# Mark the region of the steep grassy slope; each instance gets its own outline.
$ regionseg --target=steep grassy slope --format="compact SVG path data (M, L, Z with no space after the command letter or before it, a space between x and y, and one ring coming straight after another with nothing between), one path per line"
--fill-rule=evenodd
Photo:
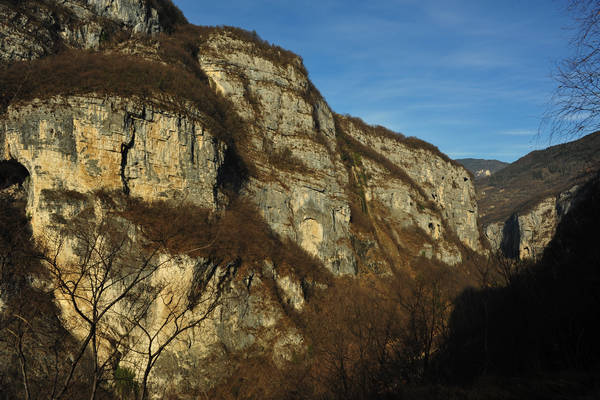
M478 190L478 201L480 209L481 224L485 225L495 221L505 221L513 212L524 211L534 205L540 200L548 196L557 194L575 185L587 181L600 166L600 133L596 132L573 142L550 147L544 150L536 151L530 153L489 177L477 181L476 186Z

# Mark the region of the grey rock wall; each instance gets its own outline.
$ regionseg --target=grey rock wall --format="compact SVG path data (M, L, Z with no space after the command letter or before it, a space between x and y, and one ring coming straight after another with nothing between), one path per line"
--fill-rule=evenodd
M337 122L338 118L312 86L299 58L281 56L275 48L269 55L254 42L236 38L225 30L216 31L199 50L197 60L214 90L232 102L236 114L246 122L245 136L237 143L253 173L237 187L238 195L256 205L269 227L283 239L289 239L318 260L334 275L358 275L365 266L371 272L384 275L397 268L418 268L417 260L422 256L453 266L461 262L465 251L483 252L477 227L477 208L474 188L467 171L429 148L409 146L400 141L372 135L368 129L348 122L344 133L385 159L384 163L360 154L349 156L362 158L362 162L349 166ZM81 203L59 203L47 193L66 191L87 199L97 212L92 193L100 189L119 192L148 201L185 199L197 206L220 212L229 200L220 182L230 148L204 125L205 115L191 107L184 114L167 111L138 98L102 97L91 93L78 96L58 96L10 106L0 118L0 158L17 160L30 174L27 205L35 238L41 240L56 228L57 220L66 220L82 209ZM204 380L228 373L228 354L258 347L276 359L287 359L304 344L296 329L280 323L286 318L282 303L300 312L305 302L301 281L293 275L282 275L268 258L246 268L228 288L228 296L209 323L186 333L157 364L154 384L163 388L193 382L201 386L212 383ZM3 6L0 23L4 25L0 56L3 62L34 59L53 53L59 46L98 48L105 29L97 17L107 18L136 32L154 34L160 30L158 15L141 0L90 0L86 2L65 1L55 2L65 12L52 15ZM186 297L196 281L195 272L200 268L227 268L217 260L165 255L165 264L152 278L180 298ZM374 228L368 233L357 228L356 199L363 201L365 217ZM148 319L160 324L161 305L157 302L150 311ZM133 353L121 361L138 369L140 362ZM409 179L390 173L387 162L403 172ZM74 313L63 301L61 312L66 317ZM106 323L119 327L121 321L117 314ZM75 326L64 324L76 337L82 335Z
M568 190L543 199L526 211L514 213L509 219L489 224L484 228L486 238L493 250L502 252L506 257L518 259L535 259L541 257L544 250L554 236L557 227L561 220L568 212L577 198L578 185Z

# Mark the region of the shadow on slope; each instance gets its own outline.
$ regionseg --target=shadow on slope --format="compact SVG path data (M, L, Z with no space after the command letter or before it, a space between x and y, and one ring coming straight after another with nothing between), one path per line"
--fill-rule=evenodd
M563 377L575 372L576 381L590 374L597 375L600 364L600 328L597 322L600 318L600 249L597 242L600 219L600 176L596 176L582 188L581 201L560 223L555 236L540 261L530 268L522 270L507 286L479 290L471 289L464 291L457 301L455 310L450 321L450 330L445 350L440 360L451 380L457 382L471 382L483 376L504 376L535 381L536 377L553 375ZM600 390L596 383L595 387L586 384L597 396ZM571 390L586 389L575 383Z

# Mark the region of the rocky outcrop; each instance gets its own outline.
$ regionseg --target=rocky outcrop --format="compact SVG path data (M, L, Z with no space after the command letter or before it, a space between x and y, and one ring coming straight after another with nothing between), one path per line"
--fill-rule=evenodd
M7 63L36 59L56 53L66 48L97 49L116 32L121 31L136 34L155 34L173 29L174 25L187 22L179 10L170 1L162 0L151 2L144 0L63 0L57 1L47 0L0 1L0 62Z
M86 0L87 6L94 11L96 15L116 21L128 27L130 27L133 33L152 34L160 32L161 28L158 10L149 6L149 2L145 0Z
M186 64L180 72L193 71L202 84L209 83L212 105L201 108L191 101L181 108L162 106L151 96L173 96L159 91L125 96L103 93L57 93L34 100L15 98L0 117L0 156L27 169L27 209L35 237L42 242L58 234L85 211L91 222L99 222L104 211L99 192L113 193L148 204L160 200L206 211L208 217L200 224L180 227L185 232L208 230L209 224L224 218L240 200L258 209L259 216L243 214L224 228L232 232L218 232L201 246L207 249L218 240L243 243L238 247L253 253L250 260L244 254L202 253L169 247L162 243L147 291L158 293L143 319L148 330L172 329L174 325L163 324L167 304L186 299L186 321L203 315L203 306L189 299L211 280L225 273L225 298L212 313L210 323L194 326L178 338L157 364L153 383L163 388L188 382L207 386L228 372L230 354L253 349L276 360L290 359L305 346L289 315L305 308L307 286L327 287L311 275L321 265L334 276L368 273L384 276L397 270L414 271L423 257L448 266L457 266L469 252L483 252L477 225L477 207L471 175L429 144L369 126L353 118L336 115L313 87L299 57L234 29L190 30L198 38L191 50L193 66ZM67 1L54 3L64 14L26 14L22 9L0 5L14 14L2 20L7 27L17 20L26 30L9 29L0 54L4 62L38 58L54 52L57 46L98 48L106 28L105 20L134 32L157 33L165 19L143 0L91 0L85 3ZM125 216L127 203L122 203L118 214L133 254L144 254L149 227ZM140 373L145 337L139 326L130 328L134 351L120 354L120 362ZM75 323L78 317L57 291L63 322L79 340L84 335ZM105 322L112 328L127 326L127 313L135 308L124 299ZM75 238L64 245L62 263L68 265L77 259L80 246ZM235 135L225 131L235 126L225 120L230 117L239 122ZM44 29L38 37L31 26L34 18ZM226 104L229 115L218 115ZM147 44L140 40L141 54ZM273 253L260 253L261 246Z
M160 199L187 199L202 207L215 209L217 202L217 177L224 158L224 146L215 139L199 120L159 110L134 99L85 97L57 98L8 109L0 127L1 148L4 159L16 160L28 169L31 178L28 209L31 214L34 231L41 231L50 222L44 193L58 189L86 193L101 189L118 190L149 201Z
M514 213L507 221L491 223L485 227L485 234L490 245L493 250L500 251L507 257L523 260L528 259L536 259L542 256L544 250L554 236L558 225L577 199L577 192L580 187L576 185L570 189L555 196L550 196L538 202L528 210Z
M246 189L262 210L268 222L278 234L295 239L308 252L318 256L333 272L345 274L357 272L355 256L356 250L352 247L351 208L348 191L353 172L348 170L344 164L334 115L310 83L298 57L282 63L280 54L259 54L255 44L242 41L225 32L211 38L199 54L200 65L209 77L214 88L232 101L240 115L247 121L252 121L250 147L259 171L258 179L251 179ZM389 172L376 162L367 167L372 183L368 184L366 201L385 205L392 212L390 219L399 221L400 228L417 227L426 232L432 243L442 243L436 258L455 265L461 258L458 249L444 233L446 228L458 236L462 244L475 251L481 250L476 224L477 210L471 178L464 169L447 161L431 150L411 148L392 138L384 139L368 134L368 127L351 125L346 133L377 153L410 176L412 182L390 179ZM418 204L425 204L431 200L435 203L434 210L427 210Z

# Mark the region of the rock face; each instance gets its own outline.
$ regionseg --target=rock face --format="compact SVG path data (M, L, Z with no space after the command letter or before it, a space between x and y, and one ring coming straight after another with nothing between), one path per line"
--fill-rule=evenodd
M216 184L218 172L224 157L224 149L198 121L141 105L138 101L114 98L102 99L87 96L37 102L8 110L0 127L3 158L18 160L30 173L29 209L31 213L34 230L41 230L48 221L43 211L45 191L58 189L86 193L102 188L109 190L117 189L149 201L164 198L187 198L202 207L216 208Z
M29 172L27 209L35 237L41 240L86 208L97 218L102 210L96 197L98 190L122 192L126 196L148 203L158 200L181 200L220 216L238 197L254 205L271 233L307 259L313 258L334 275L388 274L397 269L417 269L420 256L451 266L459 264L467 252L483 252L477 225L477 207L472 179L468 172L428 144L368 126L357 119L336 115L313 87L299 57L224 27L198 39L198 47L193 49L194 63L218 97L232 105L229 111L244 124L244 136L228 142L217 130L225 128L206 123L215 116L190 104L185 111L158 106L146 96L122 96L93 93L60 94L34 100L12 101L0 117L0 155L21 164ZM187 331L161 358L154 384L163 387L194 381L207 386L197 378L227 374L228 353L258 347L276 359L287 359L302 346L302 338L293 326L282 326L286 307L299 311L304 307L306 278L282 272L275 253L245 264L243 256L228 262L212 257L166 254L153 274L152 286L164 288L172 297L187 298L203 280L202 271L227 271L236 276L227 287L228 297L214 312L218 317L210 324ZM21 9L0 3L4 37L0 46L0 59L4 62L35 59L58 51L56 47L98 48L109 24L138 33L158 33L161 29L161 15L142 0L90 0L85 3L72 1L40 3L43 7L58 7L59 13L32 12L36 2L25 2ZM149 324L158 330L164 310L157 299L149 311ZM122 303L107 323L118 326L129 305ZM130 354L120 361L139 369L140 360ZM78 253L75 241L65 253L65 264ZM130 236L133 244L144 235L133 225ZM61 302L63 316L74 312ZM240 158L248 170L244 175L239 170ZM203 314L200 306L189 318ZM61 200L56 194L66 194L70 201ZM76 336L81 336L76 327L70 328ZM211 357L210 367L201 363Z
M262 210L266 219L276 232L297 241L306 251L319 257L332 272L344 274L357 272L356 250L352 248L348 186L357 171L348 170L343 162L337 120L344 121L343 117L336 117L310 84L298 58L282 66L265 56L249 56L257 51L250 44L224 34L212 36L199 56L200 65L209 77L216 90L232 100L237 112L246 120L253 121L251 146L253 154L288 154L297 165L282 165L276 157L257 157L258 179L251 179L246 189ZM381 162L369 160L364 172L372 178L364 186L366 203L381 204L391 213L391 218L399 222L399 228L418 227L441 249L434 257L454 265L462 259L456 246L442 233L446 228L458 235L460 242L476 252L481 249L476 225L477 211L471 179L464 169L445 160L433 151L404 146L399 137L382 138L370 135L367 126L340 122L346 126L346 134L379 154L382 160L405 172L414 181L408 182L392 178ZM433 209L418 208L430 201L434 203ZM430 249L429 243L422 250Z
M489 176L476 181L481 224L490 244L493 249L501 249L506 256L522 259L541 256L543 250L553 236L557 225L570 207L570 203L576 199L577 188L594 178L600 165L600 133L596 132L571 142L553 146L546 149L532 152Z
M579 186L575 186L570 189L555 196L548 197L540 201L527 211L514 213L509 219L503 222L491 223L485 227L485 235L493 250L500 250L507 257L523 260L539 258L554 236L557 227L562 218L566 215L576 200Z
M144 0L86 0L87 6L93 10L98 15L121 23L126 26L130 27L134 33L153 34L161 31L158 11L154 8L150 7L148 2Z
M121 31L136 34L156 34L172 28L169 24L186 23L185 18L171 3L165 0L151 2L144 0L29 0L0 2L0 62L7 63L35 59L56 53L66 48L97 49L115 33ZM157 5L169 18L164 17L162 22L158 10L149 4Z

